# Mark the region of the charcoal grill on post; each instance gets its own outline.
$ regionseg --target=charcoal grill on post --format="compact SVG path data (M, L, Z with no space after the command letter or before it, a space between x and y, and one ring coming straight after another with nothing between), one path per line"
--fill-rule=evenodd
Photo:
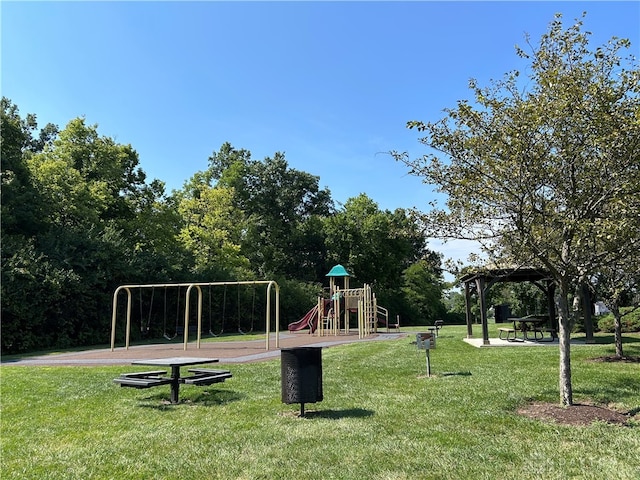
M281 349L281 374L282 402L287 404L300 403L300 416L304 418L304 403L315 403L323 400L322 377L322 366L321 347L299 347L295 348Z

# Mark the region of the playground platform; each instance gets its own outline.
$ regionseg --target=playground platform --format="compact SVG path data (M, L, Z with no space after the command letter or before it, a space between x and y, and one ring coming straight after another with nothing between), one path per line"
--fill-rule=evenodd
M265 338L247 341L201 341L201 348L197 350L195 342L189 343L185 351L183 343L168 343L130 346L128 350L123 347L116 347L114 351L109 348L26 357L1 362L6 365L43 366L86 366L109 365L129 365L135 360L169 358L179 356L216 357L223 363L247 363L263 361L280 357L280 349L306 346L319 347L329 347L349 343L389 340L407 337L407 333L377 333L360 339L357 331L349 334L322 336L310 335L307 330L299 332L281 332L279 336L279 348L275 348L275 338L272 334L270 351L265 349Z

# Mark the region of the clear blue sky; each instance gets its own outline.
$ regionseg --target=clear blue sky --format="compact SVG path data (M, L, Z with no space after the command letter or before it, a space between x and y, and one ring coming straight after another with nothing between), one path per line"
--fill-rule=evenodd
M196 172L206 169L208 156L228 140L234 147L249 149L256 160L284 151L290 166L320 177L320 186L329 188L335 201L342 203L364 191L383 209L419 207L426 210L434 192L384 152L396 149L417 157L425 151L418 141L418 132L406 130L407 120L437 121L457 100L469 98L468 80L476 77L481 85L523 65L514 53L514 45L524 45L527 32L535 45L556 12L563 13L567 26L587 10L585 28L593 33L592 42L600 46L612 36L631 38L635 54L640 52L640 2L94 2L2 2L2 94L17 104L22 114L35 113L41 126L51 121L62 128L71 119L83 115L90 124L98 123L100 133L134 147L149 178L164 180L169 190L178 188Z

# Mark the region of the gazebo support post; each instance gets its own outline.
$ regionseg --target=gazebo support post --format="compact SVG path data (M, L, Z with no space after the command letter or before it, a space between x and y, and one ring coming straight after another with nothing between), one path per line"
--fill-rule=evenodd
M483 345L490 345L489 338L486 303L485 292L485 280L484 276L479 276L476 280L476 286L478 294L480 314L481 318L482 333L483 341Z
M547 304L549 315L549 322L548 326L554 330L558 331L557 317L556 313L555 300L555 283L551 280L547 280L547 288L546 292L547 298Z
M473 338L472 324L471 301L471 294L469 285L468 281L464 283L465 295L466 318L467 328L467 338Z

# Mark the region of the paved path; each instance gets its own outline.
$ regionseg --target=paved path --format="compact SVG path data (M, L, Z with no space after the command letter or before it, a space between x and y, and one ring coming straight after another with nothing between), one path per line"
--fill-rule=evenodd
M345 334L320 337L305 332L279 333L279 348L275 348L275 336L271 333L270 340L270 350L266 350L266 338L248 341L229 341L201 342L201 348L197 350L195 342L189 344L185 352L183 343L160 344L137 346L131 346L128 350L123 347L117 347L113 352L109 348L75 352L26 357L13 361L3 361L3 365L14 365L33 366L37 365L50 366L76 365L80 366L101 365L128 365L135 360L154 358L167 358L179 356L191 356L219 358L221 363L244 363L261 361L274 358L279 358L281 348L291 348L303 346L326 347L348 343L396 339L408 335L404 333L377 333L359 340L357 333Z

